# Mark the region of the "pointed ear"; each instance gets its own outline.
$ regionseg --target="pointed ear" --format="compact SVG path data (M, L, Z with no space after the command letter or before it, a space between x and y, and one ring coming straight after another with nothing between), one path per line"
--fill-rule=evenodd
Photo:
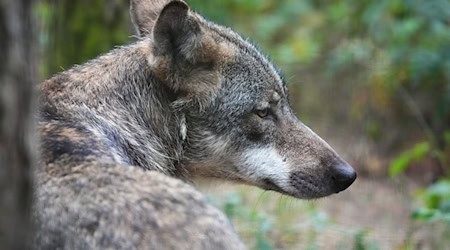
M163 8L170 0L131 0L130 7L130 13L132 21L136 29L138 36L143 37L151 34L154 25L160 13Z
M179 99L176 105L183 103L196 103L202 106L213 97L215 92L221 84L219 71L217 69L218 62L226 60L234 56L233 49L228 46L225 41L219 41L214 37L214 33L209 31L204 25L200 16L190 10L185 2L175 0L170 2L163 8L154 25L153 30L152 50L154 58L153 65L153 71L156 77L164 82L174 93Z
M199 24L195 18L189 15L189 7L183 1L172 1L163 8L155 24L153 31L154 45L156 54L165 56L169 55L174 56L182 56L188 60L193 59L193 54L202 44Z

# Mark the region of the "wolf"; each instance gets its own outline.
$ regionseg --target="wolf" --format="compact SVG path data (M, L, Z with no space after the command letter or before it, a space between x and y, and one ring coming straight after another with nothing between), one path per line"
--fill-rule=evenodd
M40 161L36 171L35 216L37 230L33 246L39 249L57 248L82 249L112 248L181 249L246 249L223 213L207 202L206 198L195 189L191 182L195 178L215 179L244 183L301 199L313 199L343 191L355 181L356 173L329 145L298 119L290 107L286 82L271 62L254 46L231 29L210 22L191 9L186 2L177 0L132 0L130 11L139 38L136 42L116 49L91 61L58 74L41 84L39 113Z

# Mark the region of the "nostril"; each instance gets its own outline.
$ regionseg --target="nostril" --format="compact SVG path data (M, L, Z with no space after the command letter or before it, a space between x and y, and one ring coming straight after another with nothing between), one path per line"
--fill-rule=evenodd
M357 176L357 174L352 167L346 164L341 164L333 168L333 173L331 177L332 180L336 189L336 193L344 190L350 186L355 180Z

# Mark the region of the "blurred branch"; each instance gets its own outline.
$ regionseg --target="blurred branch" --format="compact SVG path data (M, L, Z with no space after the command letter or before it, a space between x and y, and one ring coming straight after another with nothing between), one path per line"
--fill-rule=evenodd
M432 129L427 123L423 114L418 105L412 97L407 91L404 87L400 86L398 88L398 92L400 95L412 112L413 116L415 117L417 121L424 131L426 135L430 141L435 141L435 137Z

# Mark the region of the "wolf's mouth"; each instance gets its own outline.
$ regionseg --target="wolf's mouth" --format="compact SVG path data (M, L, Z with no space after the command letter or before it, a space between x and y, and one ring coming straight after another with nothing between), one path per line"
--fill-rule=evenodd
M268 178L264 178L262 181L262 188L266 190L269 190L281 193L281 194L290 195L292 195L288 193L280 187L274 182L270 179Z

